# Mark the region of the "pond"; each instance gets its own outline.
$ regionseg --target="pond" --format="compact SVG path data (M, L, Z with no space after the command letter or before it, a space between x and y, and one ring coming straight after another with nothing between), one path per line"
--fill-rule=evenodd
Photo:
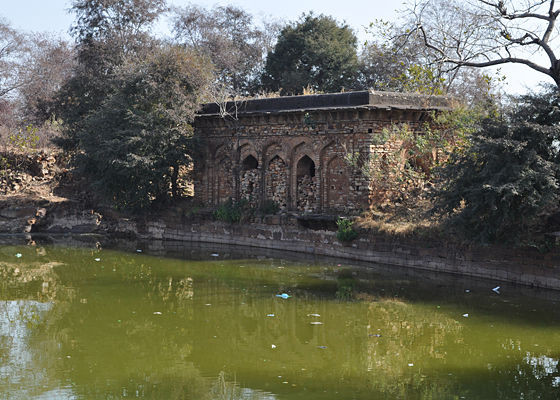
M560 313L557 292L538 291L494 282L459 278L381 266L353 267L337 260L309 260L293 254L281 258L259 255L256 249L227 249L209 245L185 251L182 243L169 252L159 250L150 255L149 246L134 245L126 250L110 250L101 246L7 245L0 246L0 399L252 399L556 399L560 397Z

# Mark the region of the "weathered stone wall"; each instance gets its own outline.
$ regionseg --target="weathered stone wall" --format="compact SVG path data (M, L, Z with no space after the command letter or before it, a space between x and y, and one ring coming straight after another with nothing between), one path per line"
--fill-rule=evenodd
M372 145L372 136L382 134L383 129L390 127L395 123L406 123L413 129L417 128L427 113L421 110L357 109L343 110L290 111L271 113L243 114L235 118L212 115L200 115L195 122L195 131L204 144L204 158L196 165L195 198L201 203L207 205L218 205L230 199L237 201L245 198L258 205L268 200L274 201L283 210L291 210L309 213L349 213L370 207L374 187L358 166L345 162L347 154L361 154L363 159L367 159L372 152L383 153L388 145Z
M363 234L350 245L341 244L336 238L336 232L324 230L311 230L302 228L289 219L276 216L261 223L245 224L227 224L219 222L203 222L171 223L163 221L152 221L139 229L141 237L151 240L155 239L181 242L201 242L254 247L334 257L369 263L399 266L413 269L447 273L489 279L489 288L504 282L560 290L560 253L541 254L536 250L520 250L504 248L484 248L447 243L433 243L376 235L372 233Z

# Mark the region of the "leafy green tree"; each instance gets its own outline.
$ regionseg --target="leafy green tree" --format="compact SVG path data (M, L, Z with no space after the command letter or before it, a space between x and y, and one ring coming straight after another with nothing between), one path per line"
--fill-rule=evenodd
M496 119L486 119L471 139L471 145L452 154L447 164L440 172L441 182L436 195L436 208L451 216L450 222L476 241L485 242L516 242L535 232L558 207L559 193L558 139L560 139L560 128L531 122L511 121Z
M331 17L323 15L316 16L311 13L303 16L299 22L287 25L281 32L274 50L268 54L263 79L263 83L266 89L274 91L282 90L282 94L301 94L306 87L314 91L331 92L337 92L346 89L351 89L355 87L358 69L357 46L357 39L351 29L345 24L340 24Z
M200 103L200 96L210 81L211 69L207 61L178 47L165 47L155 52L139 64L135 58L117 70L112 85L116 89L85 120L79 136L80 148L84 150L80 162L83 171L100 191L106 195L117 207L132 209L146 208L153 203L180 196L177 184L181 167L189 166L196 152L196 145L193 140L191 123Z
M88 114L98 108L102 102L115 88L111 86L114 81L113 76L117 68L127 60L134 58L139 62L152 52L157 43L150 35L150 30L156 20L166 9L165 0L73 0L71 9L76 15L76 22L71 31L76 39L77 65L72 76L62 88L55 100L55 113L63 119L67 139L59 143L64 147L73 148L77 145L77 137Z

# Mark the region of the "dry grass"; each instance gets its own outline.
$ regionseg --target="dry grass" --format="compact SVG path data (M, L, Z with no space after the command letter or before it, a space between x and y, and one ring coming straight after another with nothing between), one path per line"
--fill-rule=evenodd
M411 198L405 203L390 204L373 209L365 213L356 220L356 226L359 228L387 235L398 237L413 237L426 239L430 238L435 239L441 236L443 232L441 218L430 213L433 205L429 199L425 198Z

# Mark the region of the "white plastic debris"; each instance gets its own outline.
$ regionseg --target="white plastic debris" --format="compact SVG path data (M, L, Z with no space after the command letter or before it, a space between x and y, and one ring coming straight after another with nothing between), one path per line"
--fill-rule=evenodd
M136 252L138 253L142 253L142 250L141 249L137 249Z
M17 258L21 258L22 256L22 254L20 253L18 253L14 256Z
M465 290L466 293L470 293L470 290L468 289Z
M219 254L217 253L212 253L211 256L214 257L219 257Z
M267 317L273 317L276 315L272 313L271 314L267 314Z
M157 311L152 314L156 315L162 315L162 312Z
M314 321L314 322L309 323L312 325L322 325L323 323L318 321Z
M470 314L466 313L462 315L463 317L467 318L470 316L468 315Z
M281 297L279 298L287 299L291 297L291 296L286 293L281 293L283 294L277 294L276 297Z
M273 349L277 348L276 347L276 345L272 344L271 347Z
M307 314L308 317L320 317L320 314L314 313L310 314Z
M497 286L491 290L498 294L500 294L500 293L499 291L501 287L499 286Z

